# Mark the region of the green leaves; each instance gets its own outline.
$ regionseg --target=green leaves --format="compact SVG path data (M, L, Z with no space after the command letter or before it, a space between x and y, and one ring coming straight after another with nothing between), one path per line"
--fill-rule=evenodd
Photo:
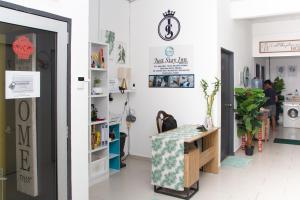
M238 136L242 136L248 133L255 135L258 131L261 126L261 123L258 117L260 114L260 109L265 103L267 99L265 96L264 91L261 89L243 88L235 88L235 96L237 103L237 107L235 110L236 116L237 114L236 118L238 121Z
M252 128L251 117L245 116L244 119L245 126L247 131L250 132L252 131Z
M276 92L278 96L278 102L276 103L277 105L277 109L279 109L279 113L283 113L283 108L284 96L281 94L282 92L285 88L285 84L283 79L279 77L277 77L274 81L273 87Z
M285 88L285 84L283 79L279 77L277 77L274 81L273 87L277 94L281 94L281 93Z
M214 88L211 94L209 96L208 92L208 88L209 86L206 80L202 79L200 82L201 86L203 90L203 94L204 93L207 104L207 115L209 116L213 115L210 113L212 112L212 108L215 97L217 93L218 92L221 85L221 83L220 79L216 78L215 77L216 81L216 82L213 83L214 87Z

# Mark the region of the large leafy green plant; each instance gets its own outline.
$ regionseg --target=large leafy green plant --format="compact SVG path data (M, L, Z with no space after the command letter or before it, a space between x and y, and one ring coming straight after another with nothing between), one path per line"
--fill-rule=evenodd
M267 99L265 96L264 91L261 89L243 88L235 88L235 96L237 103L237 107L235 110L236 114L236 118L238 121L238 135L240 136L247 135L247 146L251 148L252 142L252 138L258 131L261 126L261 122L258 118L260 114L260 109L265 103Z

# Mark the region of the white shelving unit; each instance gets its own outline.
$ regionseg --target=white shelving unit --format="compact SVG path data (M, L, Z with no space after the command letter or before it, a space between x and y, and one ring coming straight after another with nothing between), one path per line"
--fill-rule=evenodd
M124 93L134 93L135 91L135 89L127 89L129 90L125 90ZM111 91L108 93L113 94L121 94L121 92L119 91Z
M109 59L108 52L108 45L106 44L95 42L89 42L89 78L90 82L89 87L89 141L89 180L90 186L109 178L109 95L108 80L109 68L108 64ZM102 92L98 94L93 93L93 88L95 84L95 79L100 79L100 82L97 87L102 87ZM92 121L92 104L97 111L97 120ZM105 67L101 66L100 58L104 58Z

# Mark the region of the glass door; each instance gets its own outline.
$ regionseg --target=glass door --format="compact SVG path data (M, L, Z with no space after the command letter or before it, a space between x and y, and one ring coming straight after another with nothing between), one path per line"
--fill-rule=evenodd
M9 9L0 7L0 133L0 200L67 200L67 39L67 23Z

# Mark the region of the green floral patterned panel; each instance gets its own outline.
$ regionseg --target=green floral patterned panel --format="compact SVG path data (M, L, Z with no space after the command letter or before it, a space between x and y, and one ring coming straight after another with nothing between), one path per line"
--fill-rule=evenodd
M186 125L178 128L152 137L152 185L158 186L175 190L180 191L184 191L184 140L194 137L201 134L197 129L197 125Z

